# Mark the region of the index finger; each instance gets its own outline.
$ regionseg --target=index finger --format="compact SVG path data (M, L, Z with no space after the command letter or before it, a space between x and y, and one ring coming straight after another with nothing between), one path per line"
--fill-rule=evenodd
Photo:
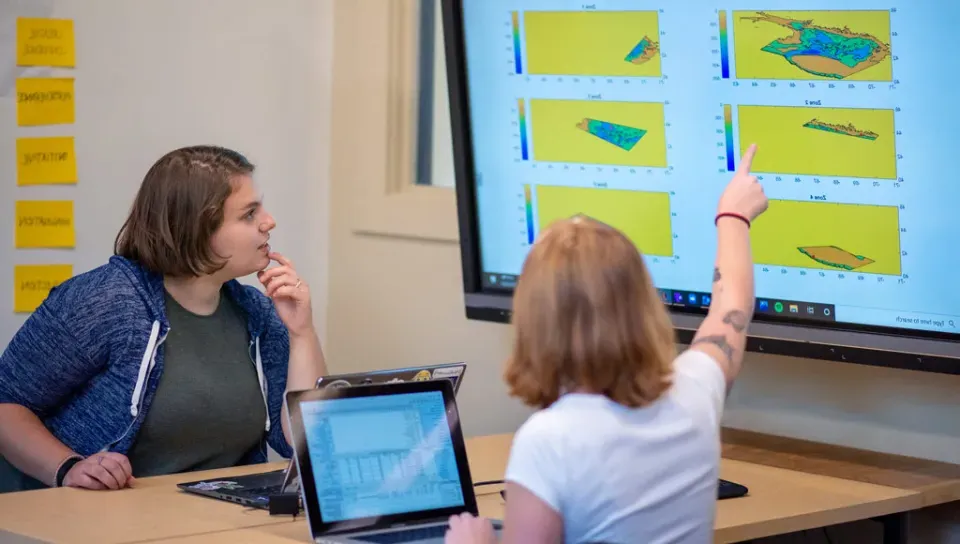
M738 173L744 174L748 174L751 169L753 159L756 152L757 146L756 144L751 144L743 155L738 169Z
M269 255L270 258L274 260L280 264L285 266L292 267L292 263L282 255L280 253L272 252Z

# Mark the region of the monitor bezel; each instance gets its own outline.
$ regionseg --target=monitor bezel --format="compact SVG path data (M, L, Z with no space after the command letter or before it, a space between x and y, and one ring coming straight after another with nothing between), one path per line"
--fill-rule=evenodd
M948 374L960 374L960 334L838 322L806 321L755 313L747 342L747 351L752 352ZM513 289L493 289L483 286L476 195L464 32L462 0L441 0L455 177L455 186L465 310L467 319L503 323L510 323ZM706 315L706 309L679 308L668 305L679 343L688 344Z
M300 474L300 486L304 508L313 537L360 531L372 531L422 523L427 519L445 520L451 516L467 512L478 516L478 510L456 400L450 380L438 380L361 385L344 388L327 388L288 392L286 396L289 421L293 426L291 433L293 440L294 458ZM320 508L314 477L314 469L309 453L305 433L306 424L302 416L301 403L310 401L364 397L374 397L425 392L440 392L443 398L463 495L463 505L430 510L335 521L325 521Z

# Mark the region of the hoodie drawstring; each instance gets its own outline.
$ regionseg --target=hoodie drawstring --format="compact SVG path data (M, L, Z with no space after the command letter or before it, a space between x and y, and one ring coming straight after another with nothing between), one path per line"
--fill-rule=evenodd
M267 390L261 357L259 343L259 336L255 340L255 355L254 360L266 412L267 413L265 429L268 433L271 427Z
M137 417L139 413L139 409L140 399L150 372L155 364L155 353L158 342L160 329L160 325L159 321L154 321L152 327L148 343L142 358L136 383L131 399L130 412L133 417Z

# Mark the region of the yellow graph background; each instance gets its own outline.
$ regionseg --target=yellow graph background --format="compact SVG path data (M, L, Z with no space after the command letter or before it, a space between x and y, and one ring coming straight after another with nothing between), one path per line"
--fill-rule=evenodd
M657 11L525 11L523 15L528 74L600 76L661 77L661 61L659 52L647 62L637 65L624 59L644 37L660 43Z
M607 102L595 101L532 99L529 118L532 128L533 155L536 161L563 162L662 168L667 167L664 109L663 102ZM590 118L646 130L647 132L629 152L577 127L583 118Z
M777 106L738 106L740 149L745 149L753 142L759 146L753 164L753 171L763 173L802 174L818 176L826 176L897 179L897 167L893 110L848 108L787 107ZM876 141L809 128L802 126L815 118L821 122L844 125L853 124L857 129L873 131L879 135Z
M734 46L736 73L737 77L747 79L837 80L832 78L809 73L788 62L783 56L763 51L763 47L774 41L791 35L790 29L768 22L754 22L743 18L756 16L758 11L733 11ZM851 32L868 34L887 44L891 45L890 12L882 10L824 10L820 11L764 11L770 15L804 21L812 20L813 24L822 27L842 29L847 26ZM889 55L882 62L847 77L842 81L892 81L892 62Z
M673 257L673 243L669 194L665 192L654 192L540 185L536 187L536 207L540 231L556 220L565 219L578 214L583 214L621 230L637 247L642 254Z
M898 208L894 206L844 204L810 201L771 200L767 211L756 219L751 229L751 243L755 263L776 266L811 268L841 271L845 270L817 262L799 251L799 247L820 246L836 246L850 253L871 259L875 261L854 271L858 273L900 275L901 269Z

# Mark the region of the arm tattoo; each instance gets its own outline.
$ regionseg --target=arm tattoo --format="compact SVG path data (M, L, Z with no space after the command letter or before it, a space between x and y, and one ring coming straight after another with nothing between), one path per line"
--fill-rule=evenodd
M734 349L727 341L723 335L711 335L694 339L690 346L700 343L710 343L716 345L724 354L727 358L729 362L733 362L733 355Z
M747 314L741 310L735 309L729 311L723 318L723 323L731 325L736 332L741 333L746 329L748 322Z
M721 279L721 274L718 267L714 268L713 278L713 282L715 283L720 281Z

